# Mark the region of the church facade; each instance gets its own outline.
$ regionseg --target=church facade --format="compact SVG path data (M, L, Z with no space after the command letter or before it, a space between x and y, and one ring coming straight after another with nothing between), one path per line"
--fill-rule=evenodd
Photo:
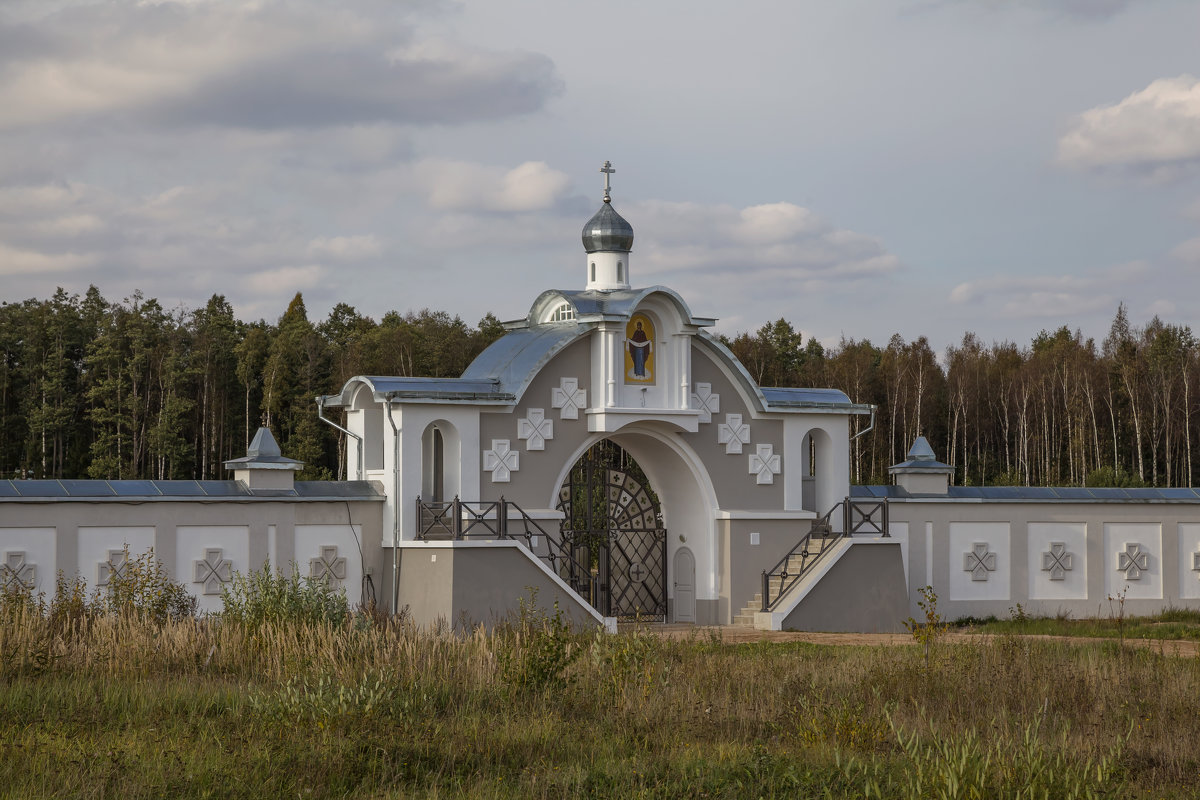
M152 548L175 578L189 586L206 610L219 610L221 589L236 575L274 564L345 589L351 602L375 602L425 625L489 625L533 603L584 624L614 627L619 619L804 630L899 631L909 615L920 617L921 588L932 586L945 617L1005 615L1018 605L1030 614L1093 616L1115 601L1142 615L1173 606L1200 608L1200 492L1190 489L1117 490L951 486L952 473L922 438L893 470L894 486L850 486L851 441L872 426L874 410L835 390L761 386L710 331L716 319L697 315L677 292L663 286L635 288L631 263L635 232L613 207L606 164L604 201L583 228L578 288L546 290L458 379L358 376L316 403L318 417L346 433L348 481L295 482L298 463L282 456L269 431L261 429L245 458L227 462L229 481L0 481L0 585L51 593L59 570L102 587L127 556Z

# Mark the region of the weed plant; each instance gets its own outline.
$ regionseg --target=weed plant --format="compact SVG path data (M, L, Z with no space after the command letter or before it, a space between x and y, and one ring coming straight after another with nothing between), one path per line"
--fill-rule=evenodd
M927 661L922 647L831 647L796 643L727 644L701 636L678 642L647 635L570 630L552 609L539 610L532 598L522 614L492 631L421 630L402 619L358 615L288 618L272 613L243 618L157 617L128 608L83 604L81 613L53 616L30 599L3 597L0 615L0 795L18 797L521 797L1022 797L1193 797L1200 757L1190 743L1200 741L1200 661L1133 649L1120 656L1116 641L1085 644L997 635L969 643L940 640Z

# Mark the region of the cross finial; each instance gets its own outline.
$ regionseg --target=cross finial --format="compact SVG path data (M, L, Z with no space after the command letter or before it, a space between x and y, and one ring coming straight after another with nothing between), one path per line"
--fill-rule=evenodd
M605 174L605 179L604 196L603 200L607 203L611 201L610 194L610 175L617 171L611 165L610 161L606 160L600 170L600 172Z

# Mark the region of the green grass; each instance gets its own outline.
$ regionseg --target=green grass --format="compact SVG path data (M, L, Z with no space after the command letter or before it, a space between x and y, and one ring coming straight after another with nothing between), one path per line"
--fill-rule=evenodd
M1169 609L1159 614L1148 617L1130 617L1119 620L1119 612L1111 616L1076 619L1065 617L1028 617L1016 611L1009 620L991 619L982 620L969 618L955 623L959 628L981 633L1031 635L1067 636L1098 638L1151 639L1158 640L1200 640L1200 612L1184 609Z
M1194 797L1200 757L1188 743L1200 740L1200 661L1119 648L1115 642L1086 646L997 635L973 644L936 643L928 668L920 648L824 647L799 643L726 645L712 640L668 641L641 634L573 633L537 613L493 634L432 635L393 620L354 618L341 625L278 620L253 626L187 619L158 622L126 614L69 620L19 612L0 625L0 796L11 797L565 797L933 797L957 785L946 797L1061 797Z
M402 619L352 614L323 586L261 575L239 585L228 616L197 619L163 604L174 590L150 561L128 603L87 597L65 585L49 606L29 597L0 595L0 797L223 798L577 797L1056 798L1192 797L1198 794L1200 659L1175 658L1111 641L1083 644L999 635L953 644L936 634L925 647L827 647L795 642L729 645L701 636L678 642L640 633L577 632L530 600L517 618L495 630L462 635L417 630ZM1160 624L1195 625L1196 617L1177 612Z

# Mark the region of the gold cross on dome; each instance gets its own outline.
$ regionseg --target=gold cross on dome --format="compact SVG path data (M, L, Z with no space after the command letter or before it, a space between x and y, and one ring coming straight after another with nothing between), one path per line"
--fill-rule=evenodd
M610 177L616 170L611 166L611 162L606 160L600 170L600 172L605 174L604 201L606 202L610 201Z

